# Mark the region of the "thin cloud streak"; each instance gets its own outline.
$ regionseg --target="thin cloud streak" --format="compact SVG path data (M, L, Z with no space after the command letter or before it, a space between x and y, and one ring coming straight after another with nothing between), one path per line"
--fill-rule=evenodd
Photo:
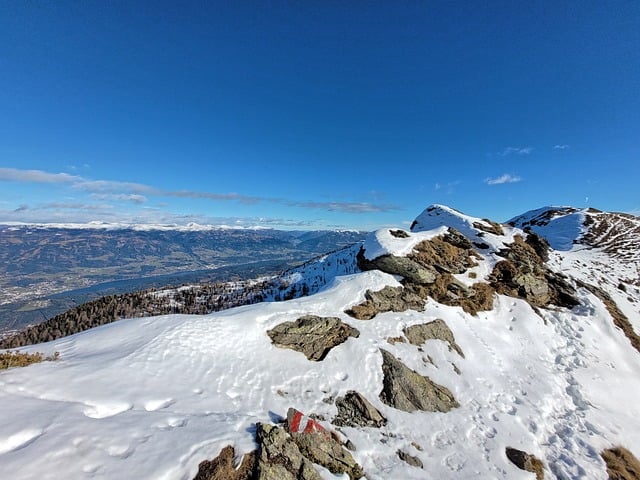
M262 197L230 193L204 192L185 190L162 190L152 186L138 183L101 180L90 180L82 177L63 173L53 174L38 170L22 170L10 168L1 168L0 173L0 181L9 181L35 183L57 183L68 184L73 188L90 193L95 198L107 200L127 201L140 204L146 202L148 196L205 199L216 201L233 201L248 205L254 205L260 203L273 203L285 206L356 214L377 213L399 210L395 205L352 202L330 202L298 201L281 198Z
M570 145L566 144L557 144L559 145L554 145L553 148L555 150L565 150L570 148Z
M516 175L508 174L504 174L500 176L493 178L488 178L484 180L487 185L495 185L511 183L516 183L522 181L522 178Z
M533 147L506 147L505 149L498 153L498 155L502 156L515 155L528 155L533 151Z

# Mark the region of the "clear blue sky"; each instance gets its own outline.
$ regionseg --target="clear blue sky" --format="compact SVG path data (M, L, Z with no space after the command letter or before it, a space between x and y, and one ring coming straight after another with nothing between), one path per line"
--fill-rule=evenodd
M473 215L502 220L543 205L560 204L640 213L640 1L564 1L282 2L4 1L0 7L0 222L123 221L166 223L219 223L296 228L348 227L366 229L408 223L430 203L443 203Z

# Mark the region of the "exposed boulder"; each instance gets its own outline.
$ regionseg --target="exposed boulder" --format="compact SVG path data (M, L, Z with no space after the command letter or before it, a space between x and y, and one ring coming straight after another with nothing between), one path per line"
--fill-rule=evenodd
M527 233L527 237L525 242L533 248L538 255L544 262L548 261L549 257L550 244L547 240L534 232L529 230Z
M369 427L378 428L386 424L387 420L366 398L356 391L348 391L344 397L338 397L335 403L338 409L338 415L333 419L332 423L338 426L359 427Z
M235 451L233 446L225 446L217 457L210 461L204 461L199 464L199 470L193 480L252 480L254 477L254 471L256 464L256 452L252 452L244 456L240 465L236 466L234 462Z
M260 446L255 479L260 480L323 480L313 466L312 462L303 455L296 443L286 432L283 428L265 424L257 424L257 440Z
M406 366L386 350L381 349L383 360L382 368L383 372L383 388L379 396L382 402L392 407L408 412L412 412L418 410L436 412L446 412L459 406L453 395L446 387L436 384L427 377L421 375Z
M623 447L619 446L613 448L602 450L601 455L607 466L607 472L610 480L635 480L640 479L640 462L630 451Z
M454 350L464 358L464 354L459 346L456 342L453 333L445 322L441 319L437 319L425 324L414 325L404 328L403 332L410 343L417 346L423 345L427 340L434 339L440 340L448 344L450 350Z
M418 311L423 311L425 302L424 298L412 291L402 287L395 287L387 286L378 291L367 290L365 293L365 300L362 304L357 305L346 311L347 314L357 319L364 320L368 320L375 317L378 313L382 313L391 311L396 312L402 312L411 309Z
M292 408L288 410L287 419L288 429L292 439L295 443L304 457L311 461L324 467L334 474L341 474L345 473L349 476L351 480L356 480L364 476L362 469L353 458L350 452L344 448L335 435L329 432L312 420L310 422L311 425L319 425L315 428L304 428L300 431L299 425L293 426L291 424L294 418L298 417L299 422L301 413Z
M408 453L402 450L398 450L396 453L401 460L410 465L419 468L423 468L423 463L418 457L411 455Z
M405 231L400 229L395 229L397 230L390 230L389 232L393 237L398 238L409 238L409 234Z
M508 459L515 465L522 470L535 473L536 477L536 480L544 480L543 463L535 456L514 448L506 447L505 452Z
M306 315L293 322L283 322L267 332L273 343L277 346L292 349L304 353L309 360L316 361L322 361L332 348L344 342L350 337L358 337L360 331L342 322L338 317L321 317L313 315Z
M409 281L420 284L426 284L434 281L437 273L433 267L429 266L423 266L409 258L405 257L390 255L383 255L371 260L367 260L362 249L357 256L358 265L361 270L379 270L389 274L401 276Z

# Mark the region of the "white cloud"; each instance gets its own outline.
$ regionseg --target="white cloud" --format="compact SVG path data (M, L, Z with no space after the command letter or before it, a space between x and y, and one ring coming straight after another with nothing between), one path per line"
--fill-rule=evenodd
M526 146L528 147L507 147L505 148L500 152L497 154L501 156L516 155L526 155L530 154L533 150L533 147Z
M565 150L570 148L570 145L566 144L556 144L558 145L554 145L553 148L555 150Z
M91 197L98 200L117 201L129 202L136 204L142 204L147 202L147 198L143 195L137 194L91 194Z
M493 178L489 178L485 179L485 183L489 185L494 185L510 183L514 183L521 182L522 178L516 175L508 174L504 174L500 176Z

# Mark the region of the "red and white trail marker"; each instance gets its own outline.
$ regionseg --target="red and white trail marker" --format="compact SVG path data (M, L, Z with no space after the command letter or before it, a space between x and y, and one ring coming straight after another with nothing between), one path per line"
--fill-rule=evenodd
M290 433L303 433L307 434L316 433L320 433L326 436L330 436L326 429L315 420L308 416L304 415L296 409L290 408L287 413L287 422Z

